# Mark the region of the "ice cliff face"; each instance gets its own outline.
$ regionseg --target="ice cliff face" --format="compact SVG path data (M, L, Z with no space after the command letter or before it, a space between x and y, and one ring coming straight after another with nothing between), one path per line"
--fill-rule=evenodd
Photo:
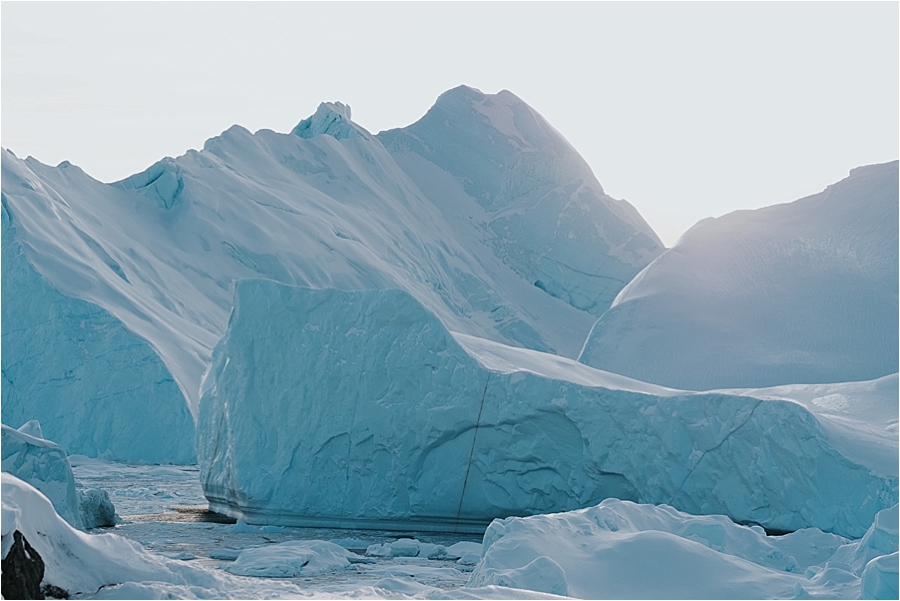
M717 513L784 531L813 526L847 536L861 537L878 511L897 503L896 431L878 434L886 422L896 424L896 376L872 402L877 406L875 424L859 422L857 430L873 433L869 440L822 424L854 419L815 411L781 393L767 396L748 392L682 393L602 372L563 358L449 332L439 319L408 293L396 290L368 291L310 290L262 280L239 281L229 328L216 348L201 390L198 443L202 485L213 509L256 523L366 527L466 529L482 527L495 517L560 511L587 506L608 497L667 504L694 514ZM883 461L870 447L876 443L893 448L894 461Z
M3 350L2 417L4 423L18 425L33 419L39 420L47 436L58 442L70 452L121 461L190 463L196 460L193 443L194 421L179 388L161 360L150 346L125 328L120 321L98 305L62 294L37 272L28 261L20 243L17 223L11 222L4 194L2 214L2 346Z
M143 172L107 186L67 162L55 168L2 152L4 210L15 227L20 270L45 287L35 298L54 296L54 326L44 329L37 314L29 331L6 327L6 320L21 320L44 305L7 284L4 294L4 374L19 373L4 385L4 419L14 424L36 417L73 453L97 454L111 449L115 458L153 461L187 457L181 450L146 454L144 442L133 453L110 444L106 438L144 428L149 439L167 431L182 439L184 412L169 407L173 392L167 369L196 416L198 386L214 345L225 331L236 279L259 277L316 288L406 290L453 330L517 345L576 356L593 321L594 300L572 302L561 286L593 299L596 270L557 276L526 273L521 266L545 252L546 241L568 256L596 255L616 266L609 253L625 253L627 269L613 268L603 289L612 294L658 251L629 250L628 239L654 236L630 207L608 199L590 211L571 208L592 202L596 182L573 184L567 201L539 201L552 190L573 183L568 173L590 173L579 157L519 99L502 110L524 112L525 135L498 121L509 140L522 140L495 150L487 134L497 124L475 110L452 115L456 127L479 133L462 146L455 129L430 133L431 143L468 156L498 156L508 163L517 162L516 153L527 153L528 172L547 172L531 191L525 179L510 188L518 172L485 174L478 185L487 187L490 177L509 180L486 206L494 212L503 204L506 224L531 205L526 227L501 236L479 226L453 227L442 212L442 188L449 173L415 171L415 182L376 137L351 121L349 106L327 102L288 135L265 130L252 134L237 125L207 142L202 150L161 160ZM89 429L72 420L69 433L49 407L62 382L71 400L64 411L112 421ZM613 252L602 235L577 236L572 244L555 230L589 219L592 227L625 232ZM155 385L156 407L149 413L132 403L137 387ZM72 372L84 362L103 367L99 371ZM39 362L33 348L51 348ZM528 250L528 236L542 249ZM112 342L114 330L127 338Z
M783 384L867 380L898 371L898 162L855 168L849 177L827 188L824 192L792 203L701 221L621 291L612 306L595 324L579 359L586 364L662 385L697 390L726 387L756 387Z
M526 281L573 306L596 315L603 314L624 284L665 249L657 236L630 204L607 196L591 170L570 144L533 109L508 90L492 95L464 86L445 92L423 118L408 127L379 133L378 137L397 162L438 207L459 235L498 258Z

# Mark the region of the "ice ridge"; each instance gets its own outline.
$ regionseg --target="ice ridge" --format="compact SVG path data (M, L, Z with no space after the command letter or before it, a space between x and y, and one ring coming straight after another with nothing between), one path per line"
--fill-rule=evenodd
M158 204L165 209L171 209L181 201L184 185L181 167L172 158L168 157L156 163L146 170L110 185L126 190L137 190Z
M371 137L364 129L351 121L351 107L339 102L332 103L324 102L319 105L314 115L301 121L292 131L293 134L305 139L309 139L319 135L328 135L338 140L359 137Z

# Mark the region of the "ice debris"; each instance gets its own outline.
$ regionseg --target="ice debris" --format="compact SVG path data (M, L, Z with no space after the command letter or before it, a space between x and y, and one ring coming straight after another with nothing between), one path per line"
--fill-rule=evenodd
M355 554L336 544L319 540L295 540L242 550L234 561L226 564L220 564L221 568L235 575L274 578L294 578L344 570L350 567L349 557Z

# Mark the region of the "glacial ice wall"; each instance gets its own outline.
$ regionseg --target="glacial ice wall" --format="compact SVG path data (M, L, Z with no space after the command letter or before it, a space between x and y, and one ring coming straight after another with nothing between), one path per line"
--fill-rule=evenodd
M202 384L198 428L201 481L211 508L254 523L404 528L477 529L496 517L563 511L588 506L611 496L647 503L665 503L694 514L719 514L785 531L811 526L846 536L861 537L878 511L897 503L897 468L868 461L864 450L848 459L853 437L840 444L819 425L822 418L797 402L738 393L691 393L662 388L597 370L564 358L450 333L437 317L407 293L397 290L365 291L313 290L262 280L244 280L237 284L231 320Z
M17 426L36 418L47 438L57 442L70 453L121 461L160 463L190 463L195 461L194 440L194 421L179 388L166 367L151 347L126 329L121 322L104 309L92 303L63 295L52 286L31 266L20 245L16 225L11 220L4 195L2 213L2 346L3 350L2 422Z
M675 247L665 252L623 289L609 310L595 324L578 359L591 366L667 386L697 390L731 387L762 387L786 384L861 381L897 372L898 359L898 162L855 168L848 177L818 194L794 202L703 220L686 233Z

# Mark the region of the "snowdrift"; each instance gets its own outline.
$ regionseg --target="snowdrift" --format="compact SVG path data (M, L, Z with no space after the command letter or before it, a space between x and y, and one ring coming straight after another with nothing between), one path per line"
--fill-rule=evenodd
M239 281L228 331L216 347L201 389L198 446L202 483L211 508L254 523L420 529L479 530L494 518L568 510L593 505L608 497L667 504L694 514L717 514L783 531L812 526L849 537L862 537L878 511L897 503L896 376L872 394L879 419L892 413L893 434L854 415L817 413L783 396L739 392L691 393L667 389L596 370L571 360L449 332L439 319L410 295L400 290L360 291L314 290L262 280ZM858 424L849 430L822 427L828 421Z
M175 381L152 347L129 331L119 320L97 304L62 294L31 266L19 241L20 230L10 216L4 193L2 215L2 346L3 350L2 419L5 424L19 425L36 418L48 437L72 453L119 461L189 463L196 460L193 442L194 420Z
M590 599L683 599L850 598L897 598L897 563L889 567L897 548L897 505L880 512L862 540L853 542L812 528L777 537L766 536L761 528L741 526L722 516L692 516L665 505L651 506L610 499L594 507L565 513L493 521L485 534L482 559L470 577L468 586L501 585Z
M596 322L579 358L584 363L649 382L691 390L867 380L897 372L898 357L898 162L854 168L848 177L818 194L790 203L703 220L686 233L675 247L665 252L621 291L610 309Z

